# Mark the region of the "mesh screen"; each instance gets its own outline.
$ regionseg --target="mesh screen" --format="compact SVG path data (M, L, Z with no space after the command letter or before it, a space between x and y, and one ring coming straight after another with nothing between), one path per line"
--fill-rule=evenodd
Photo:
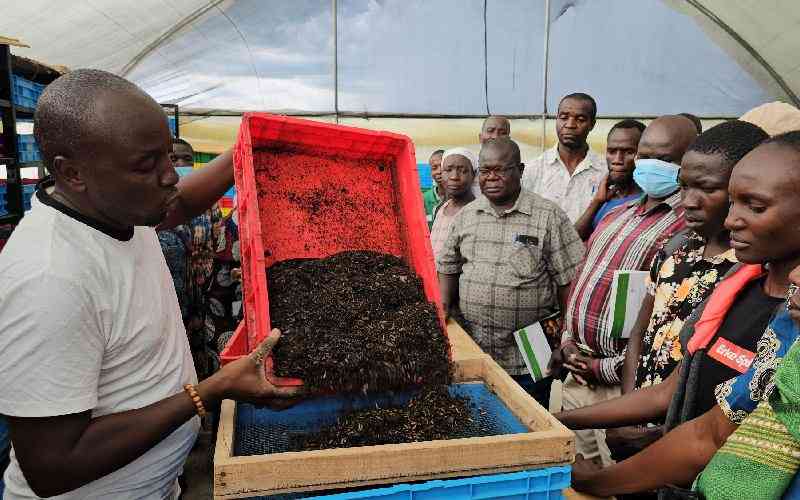
M287 410L275 411L246 404L238 404L237 411L234 452L236 456L258 455L284 452L288 450L290 436L318 431L324 426L333 424L343 412L364 409L378 404L382 406L399 405L405 404L414 396L414 392L408 392L354 397L350 396L326 396L303 402ZM499 435L529 432L526 428L483 383L463 383L451 385L449 389L451 396L467 398L473 419L489 431L481 435ZM475 437L475 435L466 432L458 438Z

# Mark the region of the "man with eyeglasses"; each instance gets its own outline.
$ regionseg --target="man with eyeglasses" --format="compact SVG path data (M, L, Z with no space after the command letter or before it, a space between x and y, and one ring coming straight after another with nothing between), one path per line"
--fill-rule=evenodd
M516 345L513 332L564 310L569 286L584 255L584 247L579 236L565 213L552 202L521 188L520 181L523 169L518 145L506 136L487 140L480 151L478 177L482 195L462 209L452 221L450 232L437 259L437 265L443 301L447 314L460 322L485 352L492 356L519 384L545 405L547 394L539 394Z

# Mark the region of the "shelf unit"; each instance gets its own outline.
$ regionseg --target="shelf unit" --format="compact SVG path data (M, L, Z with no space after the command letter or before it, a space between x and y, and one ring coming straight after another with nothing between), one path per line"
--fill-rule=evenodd
M8 213L0 216L0 226L10 224L15 226L24 215L23 182L21 172L23 168L36 167L42 172L43 168L41 161L31 162L20 162L17 141L17 121L22 120L33 120L35 109L14 104L14 86L11 78L15 73L30 80L45 84L49 83L59 76L58 72L30 60L13 56L9 44L0 44L0 117L2 121L2 136L3 151L0 155L0 165L5 165L7 176L6 183L5 208Z

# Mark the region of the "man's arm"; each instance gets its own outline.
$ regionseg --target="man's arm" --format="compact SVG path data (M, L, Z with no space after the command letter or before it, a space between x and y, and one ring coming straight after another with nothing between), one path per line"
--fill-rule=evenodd
M646 491L669 485L683 486L690 484L705 467L726 440L737 428L725 415L718 405L703 415L676 428L640 453L622 462L601 470L589 471L582 467L573 470L573 487L577 490L601 496L606 496Z
M176 226L206 211L228 191L234 183L233 162L232 150L228 150L215 158L204 167L180 179L177 186L178 190L178 197L177 201L168 214L166 219L159 225L159 229L168 229Z
M593 221L598 212L605 202L601 202L595 198L593 198L586 210L575 223L574 226L583 241L588 240L593 231Z
M459 274L446 274L438 273L440 292L445 313L448 318L453 317L458 308L459 301L458 286Z
M91 419L90 411L69 415L37 418L9 417L10 437L21 468L32 490L40 497L54 496L73 490L118 470L141 456L194 416L196 411L193 401L184 391L144 408ZM275 402L275 398L286 400L300 395L301 390L296 388L276 388L266 380L263 363L257 361L257 351L263 356L276 344L279 335L272 334L254 353L225 367L216 374L197 385L196 389L206 407L215 406L221 399L226 398L269 404Z
M667 410L678 383L680 370L676 369L663 383L631 392L620 397L605 401L598 404L564 412L554 415L568 428L577 430L586 429L620 427L630 425L644 424L663 417Z
M644 299L635 324L634 324L625 352L625 357L622 370L622 392L623 394L633 391L635 387L636 377L639 361L641 354L644 334L648 328L654 305L654 295L647 294Z
M562 286L558 286L558 291L557 289L559 306L561 311L561 316L562 320L565 318L568 304L569 295L571 284L569 284Z
M593 222L594 218L602 207L611 197L608 188L608 175L606 175L599 185L597 190L585 212L581 216L573 225L583 241L588 240L593 231Z

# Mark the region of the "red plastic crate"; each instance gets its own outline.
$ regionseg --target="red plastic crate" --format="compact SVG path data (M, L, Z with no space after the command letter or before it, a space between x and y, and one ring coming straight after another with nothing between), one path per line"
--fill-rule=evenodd
M232 209L234 204L232 198L228 197L223 197L222 199L221 197L219 204L221 208Z
M441 323L444 330L444 317L418 176L413 144L407 136L261 113L246 113L243 117L234 153L235 179L238 197L245 320L221 354L224 364L250 352L270 331L266 268L277 262L297 258L322 258L345 250L372 250L401 256L422 280L427 299L437 305ZM270 377L275 384L296 385L298 380Z

